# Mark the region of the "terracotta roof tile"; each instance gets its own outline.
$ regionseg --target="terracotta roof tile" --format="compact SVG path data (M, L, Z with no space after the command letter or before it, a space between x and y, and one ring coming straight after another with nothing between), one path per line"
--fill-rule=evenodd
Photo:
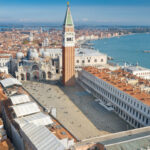
M117 88L133 97L147 105L150 106L150 94L146 92L141 90L138 86L134 86L128 83L127 84L127 79L136 79L138 80L138 84L145 84L145 86L150 86L150 82L148 80L142 79L120 69L119 70L111 71L108 69L102 69L100 70L96 68L92 67L85 67L84 70L103 80L107 82ZM124 80L120 80L124 77L125 77Z

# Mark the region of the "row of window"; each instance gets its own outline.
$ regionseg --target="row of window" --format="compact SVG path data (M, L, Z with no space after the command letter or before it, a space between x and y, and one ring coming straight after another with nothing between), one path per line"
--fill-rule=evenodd
M150 111L149 110L146 112L146 107L143 105L138 103L138 101L136 102L137 101L132 101L134 100L129 97L124 93L119 91L113 87L102 81L98 80L96 81L95 82L101 85L111 92L115 95L116 95L122 99L123 100L124 100L137 108L138 108L143 111L148 114L150 114Z
M7 63L0 63L0 67L7 66Z
M123 110L114 105L113 106L113 107L117 114L119 114L119 116L134 126L139 128L140 127L142 126L140 123L130 116L126 114ZM127 109L129 111L130 108L130 112L133 111L133 115L136 115L138 121L139 118L144 124L148 125L149 123L148 117L147 119L146 117L141 115L141 114L137 112L133 109L130 107L129 109L129 106L125 104L124 103L124 106L122 102L122 107ZM96 92L95 91L90 85L91 88L89 89L94 92L91 92L98 97L103 101L104 101L104 103L108 101L106 100L105 99L105 98L98 93ZM121 105L121 103L118 103L121 101L115 101L119 104L117 105ZM86 82L87 84L87 81Z
M128 115L122 110L118 107L114 105L112 106L117 114L119 114L119 116L131 124L136 127L141 127L142 126L141 123L140 123L137 121L132 117ZM139 113L139 118L144 124L148 125L149 122L148 117L147 119L144 115L142 118L142 115L140 113L136 112L136 116L137 118ZM105 98L96 92L95 94L97 98L98 97L105 103L107 103L107 99L106 101ZM125 108L127 108L129 111L129 107L125 105L124 109ZM133 110L133 114L135 115L135 110ZM131 113L131 109L130 107L130 111ZM93 91L92 93L94 93ZM137 119L138 121L138 118Z
M141 124L131 117L129 116L121 110L119 108L115 108L115 110L117 113L118 115L119 113L119 116L131 124L135 127L141 128L139 127L141 127ZM148 121L147 119L147 123L148 125Z
M95 59L94 62L97 63L98 61L99 60ZM80 63L80 62L79 60L76 60L76 63ZM101 59L100 62L103 62L105 60ZM84 63L85 63L85 60L82 60L81 62ZM88 60L88 63L92 62L90 61L92 60Z
M62 55L60 54L51 54L49 55L53 57L54 55L56 57Z
M122 102L117 100L117 104L123 108L123 109L127 110L127 112L136 117L136 118L144 123L146 123L147 126L148 124L148 118L146 119L147 118L140 113L126 104L122 103Z
M142 73L136 73L136 75L150 75L150 72L144 72Z
M0 61L9 61L9 59L5 58L1 58Z

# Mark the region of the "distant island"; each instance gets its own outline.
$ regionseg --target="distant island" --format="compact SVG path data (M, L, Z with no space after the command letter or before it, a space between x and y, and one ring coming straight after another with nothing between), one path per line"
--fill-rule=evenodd
M145 50L142 52L146 53L150 53L150 50Z

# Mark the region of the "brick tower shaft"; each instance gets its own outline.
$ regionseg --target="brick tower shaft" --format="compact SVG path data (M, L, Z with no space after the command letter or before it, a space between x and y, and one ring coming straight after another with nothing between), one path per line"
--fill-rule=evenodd
M63 69L63 84L66 86L73 86L75 83L75 37L74 26L69 5L68 5L65 18L63 28L63 42L62 53Z

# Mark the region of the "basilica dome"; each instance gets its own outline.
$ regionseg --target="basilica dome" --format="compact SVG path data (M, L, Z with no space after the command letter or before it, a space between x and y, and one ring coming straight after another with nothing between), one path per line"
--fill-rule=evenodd
M36 49L35 48L31 48L28 50L27 57L29 59L37 59L39 55Z

